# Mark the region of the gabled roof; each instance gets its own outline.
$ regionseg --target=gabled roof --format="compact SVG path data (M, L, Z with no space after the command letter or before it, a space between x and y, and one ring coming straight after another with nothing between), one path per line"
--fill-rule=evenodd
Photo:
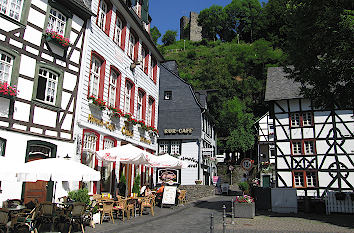
M288 75L283 69L283 67L270 67L267 72L267 76L265 96L265 101L293 99L303 98L303 95L300 94L300 91L301 83L295 81L287 77Z

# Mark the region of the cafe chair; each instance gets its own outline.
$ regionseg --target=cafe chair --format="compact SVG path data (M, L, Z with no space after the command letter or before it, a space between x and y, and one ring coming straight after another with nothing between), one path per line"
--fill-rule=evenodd
M9 222L9 211L8 210L4 208L0 208L0 232L7 232L9 227L9 224L12 224L10 223Z
M101 225L103 221L103 219L107 214L109 217L113 222L114 224L113 211L113 207L114 201L106 201L102 202L101 219Z
M128 221L130 218L130 216L135 216L136 201L137 200L131 199L127 201L127 205L126 210Z
M80 202L72 204L74 205L70 213L69 214L69 218L70 224L68 233L70 233L72 228L74 224L79 224L81 227L82 233L84 233L84 225L85 209L86 207L84 203L78 203Z
M38 230L44 224L51 224L51 229L52 231L54 227L54 223L57 218L57 217L55 214L54 207L53 203L49 202L44 202L39 205L39 210L38 223L39 221Z
M118 197L118 201L115 201L115 205L113 207L113 211L116 213L117 219L118 217L119 212L121 212L122 216L122 220L125 221L125 214L126 212L128 217L127 208L127 201L123 199Z
M35 207L37 208L33 208L30 212L21 212L13 215L12 217L11 224L11 228L12 232L25 232L38 233L37 226L36 227L37 223L36 219L38 216L38 207Z
M144 198L143 197L140 208L140 213L141 211L140 215L142 215L144 209L146 208L150 208L150 210L153 217L154 215L154 207L153 202L154 196L152 195L149 196Z
M178 200L179 204L185 204L187 202L186 199L186 190L180 190L180 195L179 193Z

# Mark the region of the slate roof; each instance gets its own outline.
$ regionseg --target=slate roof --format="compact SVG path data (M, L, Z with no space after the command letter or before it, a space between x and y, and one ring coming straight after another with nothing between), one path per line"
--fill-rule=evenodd
M283 67L270 67L267 72L267 76L265 96L265 101L292 99L302 98L304 97L300 94L300 90L301 84L302 83L296 82L286 77L287 73L283 70Z
M90 10L91 5L91 1L83 0L62 0L63 2L63 4L68 3L69 7L73 7L71 6L75 7L70 9L76 12L77 12L78 16L83 17L87 19L91 17L96 15Z

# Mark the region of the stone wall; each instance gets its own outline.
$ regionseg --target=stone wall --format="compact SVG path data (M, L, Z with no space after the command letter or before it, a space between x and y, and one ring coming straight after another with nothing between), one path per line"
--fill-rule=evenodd
M186 196L187 202L194 201L205 197L212 196L215 194L215 188L214 186L200 185L181 185L178 189L187 190Z
M191 41L200 41L202 40L202 36L201 31L202 33L202 26L201 28L198 24L198 18L199 14L195 12L190 12L190 32L189 36Z

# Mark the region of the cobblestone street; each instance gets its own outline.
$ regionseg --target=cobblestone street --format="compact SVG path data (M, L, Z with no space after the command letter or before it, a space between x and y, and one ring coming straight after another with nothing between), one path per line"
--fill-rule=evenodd
M215 196L200 201L188 204L184 206L169 208L162 208L156 207L155 216L147 215L140 216L124 222L120 220L116 220L115 224L106 222L101 225L96 225L96 229L86 228L86 233L100 232L98 233L133 232L188 232L210 232L210 214L214 213L214 233L223 232L222 218L223 212L222 207L224 204L230 207L231 196ZM354 226L353 215L339 215L335 214L328 216L324 215L299 213L298 215L284 215L265 212L257 212L255 219L235 219L235 224L231 225L231 219L229 213L226 222L226 232L354 232Z

